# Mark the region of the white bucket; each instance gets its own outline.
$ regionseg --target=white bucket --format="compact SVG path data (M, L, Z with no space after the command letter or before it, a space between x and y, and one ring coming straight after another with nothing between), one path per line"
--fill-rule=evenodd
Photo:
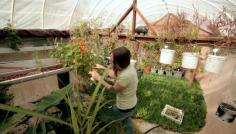
M175 51L176 50L166 49L161 49L160 62L160 63L167 64L171 65L173 62Z
M206 61L205 67L205 71L215 73L220 73L223 67L226 57L224 56L218 56L212 55L208 55L208 57Z
M198 54L196 53L184 52L186 53L183 53L182 63L182 67L188 69L196 69L197 68L198 60Z

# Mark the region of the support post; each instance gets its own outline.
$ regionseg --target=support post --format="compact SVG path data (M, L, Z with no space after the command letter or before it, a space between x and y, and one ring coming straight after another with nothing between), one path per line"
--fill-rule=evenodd
M137 4L137 0L133 0L133 14L132 27L132 35L135 35L136 23L136 10Z

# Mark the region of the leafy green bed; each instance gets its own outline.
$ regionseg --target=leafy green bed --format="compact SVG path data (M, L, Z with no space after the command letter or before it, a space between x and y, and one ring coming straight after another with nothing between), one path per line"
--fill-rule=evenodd
M195 82L190 86L185 79L178 79L174 77L168 76L162 76L154 74L144 74L139 81L138 89L137 94L138 98L138 102L134 116L139 117L149 122L158 124L162 126L163 128L172 130L180 132L194 132L199 131L203 127L205 123L206 111L206 107L204 99L199 83ZM167 103L168 104L184 111L184 117L183 121L181 125L175 123L165 117L161 116L161 112ZM108 100L115 99L115 92L111 91L105 91L104 97ZM90 95L93 90L95 85L92 85L87 91Z
M136 111L135 116L140 117L149 122L160 124L163 128L169 129L180 132L188 132L199 131L203 127L205 123L206 111L206 107L203 95L200 88L199 83L195 82L191 85L188 85L187 81L183 79L177 79L173 77L154 75L156 74L144 74L139 82L138 91L138 99L139 99ZM161 116L161 112L167 103L168 104L184 111L184 117L183 121L181 125L176 124L166 118Z

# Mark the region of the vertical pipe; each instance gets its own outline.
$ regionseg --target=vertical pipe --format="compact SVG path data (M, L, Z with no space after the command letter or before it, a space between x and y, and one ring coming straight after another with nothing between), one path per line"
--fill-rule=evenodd
M46 0L43 0L42 13L41 11L42 23L42 29L44 29L44 12Z
M10 21L11 25L13 25L14 13L15 4L15 0L12 0L12 4L11 11Z
M132 35L135 35L136 21L136 10L137 4L137 0L133 0L133 14L132 27Z

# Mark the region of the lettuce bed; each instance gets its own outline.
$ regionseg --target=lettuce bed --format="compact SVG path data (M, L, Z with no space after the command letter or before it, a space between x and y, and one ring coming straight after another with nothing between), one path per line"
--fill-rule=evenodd
M177 79L173 77L154 75L156 74L144 74L139 82L138 89L138 102L135 114L136 117L140 117L149 122L154 123L160 124L163 128L172 130L180 132L192 132L199 131L203 127L205 123L206 111L206 107L203 95L200 86L198 82L194 82L192 85L188 85L187 81L183 79ZM161 116L161 112L164 107L167 104L183 110L185 115L183 121L181 125L176 124L173 122Z

